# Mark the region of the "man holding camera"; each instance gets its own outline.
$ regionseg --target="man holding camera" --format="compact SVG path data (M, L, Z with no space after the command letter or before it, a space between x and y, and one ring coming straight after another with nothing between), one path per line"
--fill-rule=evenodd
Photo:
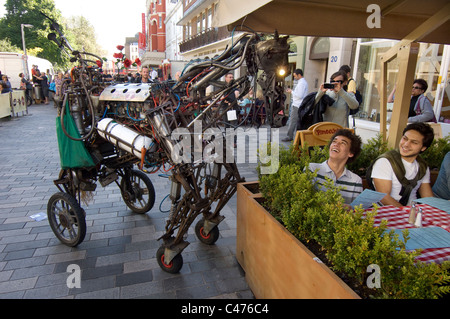
M347 81L348 80L347 75L344 71L338 71L332 75L330 83L322 84L319 91L316 96L315 103L316 105L325 93L336 101L327 108L323 115L323 121L330 122L336 123L345 128L349 127L348 119L349 115L349 109L357 109L359 105L354 93L346 92L343 88Z

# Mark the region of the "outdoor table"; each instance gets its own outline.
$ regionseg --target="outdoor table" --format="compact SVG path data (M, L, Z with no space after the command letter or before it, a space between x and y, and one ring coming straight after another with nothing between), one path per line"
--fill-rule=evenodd
M374 226L379 226L383 219L387 220L387 227L390 229L396 229L417 228L414 225L409 223L408 220L411 207L409 206L400 207L390 206L383 206L378 208L378 213L375 217ZM417 211L422 207L422 227L430 227L437 226L442 228L449 232L450 232L450 214L446 212L426 204L417 204L416 207ZM416 259L427 263L431 262L440 263L444 261L450 261L450 247L443 247L441 248L433 248L423 249L422 252Z

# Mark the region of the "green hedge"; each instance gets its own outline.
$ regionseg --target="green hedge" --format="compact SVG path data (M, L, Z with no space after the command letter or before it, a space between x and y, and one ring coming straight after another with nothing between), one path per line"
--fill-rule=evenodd
M388 232L385 221L378 227L374 227L374 217L377 213L377 208L363 218L363 209L352 211L346 209L338 188L333 186L330 180L327 192L317 191L313 181L316 174L303 169L311 162L322 162L327 159L328 149L315 148L308 154L305 147L298 158L291 149L280 149L280 168L276 174L268 175L260 175L260 189L266 200L266 207L295 237L304 242L314 240L323 247L334 271L342 272L364 285L368 275L367 266L374 264L379 265L381 272L381 289L372 289L374 298L436 298L450 292L448 271L450 262L439 264L427 264L414 259L421 251L406 252L404 243L392 230ZM408 240L408 231L403 231L404 240Z

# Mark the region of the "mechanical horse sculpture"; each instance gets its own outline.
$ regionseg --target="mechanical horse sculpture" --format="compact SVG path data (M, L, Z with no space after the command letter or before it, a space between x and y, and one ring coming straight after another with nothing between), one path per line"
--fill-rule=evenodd
M104 187L115 182L119 187L126 205L135 213L145 213L151 210L155 201L155 192L151 181L145 172L153 172L166 167L170 168L171 189L170 193L171 207L164 233L161 237L162 244L157 253L157 260L163 270L172 273L179 272L183 264L182 252L189 244L186 240L188 230L197 217L201 216L195 227L195 232L200 241L207 244L214 244L219 237L219 225L224 218L220 214L221 210L235 193L238 183L244 181L234 161L216 161L213 150L213 138L205 138L210 133L225 135L225 129L231 125L222 119L228 112L235 109L237 101L229 104L222 103L225 98L239 89L240 98L259 85L263 92L267 122L274 127L278 121L278 114L284 107L284 94L283 81L276 73L281 67L287 72L289 46L286 37L279 37L276 33L273 39L263 40L256 33L244 33L220 55L212 59L190 62L177 81L171 81L135 84L105 82L100 65L101 58L89 53L73 50L61 31L59 25L52 20L52 31L47 38L53 41L78 64L71 70L71 78L65 81L66 90L63 99L57 102L60 115L57 120L59 146L62 164L62 169L55 183L60 192L50 197L47 210L50 226L60 241L69 246L76 246L82 242L86 233L85 212L81 205L84 195L95 190L97 181ZM231 83L219 81L225 74L243 66L248 72ZM71 148L74 144L85 153L85 164L64 164L79 155ZM194 152L181 148L182 141L194 137ZM201 134L194 135L194 129L201 127ZM255 121L256 112L250 112L252 116ZM228 151L224 148L215 152ZM194 156L195 149L200 156Z

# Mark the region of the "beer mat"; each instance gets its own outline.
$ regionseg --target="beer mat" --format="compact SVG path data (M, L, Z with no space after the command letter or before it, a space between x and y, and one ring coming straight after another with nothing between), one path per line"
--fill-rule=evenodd
M409 234L409 240L407 241L405 246L406 250L424 249L437 248L450 247L450 233L444 229L440 227L434 227L412 228L408 228ZM399 235L399 239L403 241L403 229L397 229L393 231Z
M444 199L433 197L429 197L425 198L418 199L415 201L422 204L426 204L433 207L444 211L450 214L450 201Z

